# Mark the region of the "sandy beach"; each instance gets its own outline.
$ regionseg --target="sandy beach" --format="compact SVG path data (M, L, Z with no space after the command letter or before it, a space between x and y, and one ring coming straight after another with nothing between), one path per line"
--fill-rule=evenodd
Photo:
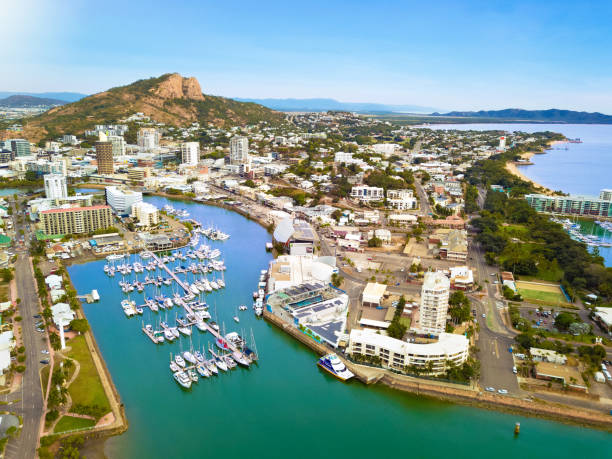
M509 172L525 181L530 183L537 188L541 189L541 192L545 194L550 195L554 194L553 190L550 189L536 182L527 176L519 170L517 166L520 165L515 162L510 161L506 163L506 168ZM530 161L532 157L536 154L543 154L546 152L538 153L531 151L533 152L526 152L520 155L523 160ZM561 143L565 143L565 141L554 141L549 144L548 148Z

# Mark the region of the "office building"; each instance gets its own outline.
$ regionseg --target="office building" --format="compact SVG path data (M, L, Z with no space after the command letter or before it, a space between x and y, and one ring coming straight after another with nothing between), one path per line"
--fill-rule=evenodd
M137 143L141 150L142 151L148 151L156 149L159 147L160 135L158 131L154 128L141 128L138 133L137 138Z
M45 197L51 199L59 199L66 198L68 195L67 191L66 176L59 174L47 174L42 177L44 177Z
M181 163L191 166L196 166L199 161L200 151L200 147L199 142L186 142L181 144L180 148L181 154Z
M98 172L100 174L114 174L113 153L112 143L107 141L99 141L95 143Z
M74 207L64 206L57 208L41 211L39 215L41 223L47 235L85 234L93 232L99 229L104 229L112 226L113 222L111 208L106 205L97 205L99 206L81 207Z
M421 295L421 300L419 328L422 332L429 333L437 335L445 331L450 287L450 280L441 272L426 272L424 278Z
M159 209L155 206L149 203L143 202L139 202L132 205L131 216L137 221L140 226L149 227L156 226L159 222Z
M606 198L612 198L612 193L608 190L602 190L599 197L591 196L574 195L566 196L551 196L539 194L529 194L524 196L529 205L538 212L542 212L555 214L576 215L587 215L603 217L612 217L612 200Z
M132 206L137 203L142 202L142 194L143 193L123 188L119 188L116 186L108 186L105 190L107 204L119 215L127 215L131 214Z
M126 147L127 143L122 136L118 136L109 135L106 140L112 144L112 149L113 157L124 156L126 153Z
M248 157L248 138L243 136L235 136L230 139L230 163L233 165L237 165L244 164L248 163L249 158Z
M14 139L10 141L11 143L11 149L15 154L16 157L28 156L31 155L30 143L26 140L22 139Z

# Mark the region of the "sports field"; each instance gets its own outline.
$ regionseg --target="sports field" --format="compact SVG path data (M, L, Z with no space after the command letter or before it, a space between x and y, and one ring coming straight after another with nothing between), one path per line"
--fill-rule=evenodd
M517 281L516 284L518 291L525 300L535 300L552 304L567 303L567 300L565 296L558 285L554 284L547 284L521 281Z

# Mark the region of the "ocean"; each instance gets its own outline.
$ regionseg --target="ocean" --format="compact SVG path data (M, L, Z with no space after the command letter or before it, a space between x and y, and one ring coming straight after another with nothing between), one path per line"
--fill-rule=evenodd
M191 346L206 346L211 337L194 330L191 341L183 338L181 343L154 345L141 331L142 321L165 320L165 312L126 319L119 303L124 296L117 284L119 277L109 278L103 272L104 261L70 266L68 271L79 294L98 288L102 298L99 303L82 305L125 407L130 426L127 432L106 442L105 453L111 458L172 458L221 456L225 458L335 457L368 458L404 455L435 458L492 457L505 458L526 457L603 457L612 440L611 434L563 424L436 401L378 386L366 386L357 381L340 382L316 366L316 354L274 326L254 316L251 306L260 271L266 268L271 257L264 249L271 236L256 223L225 209L155 197L145 197L160 208L166 203L188 210L192 217L206 224L212 223L232 236L228 241L209 244L220 249L228 269L225 273L226 288L206 296L212 315L230 331L253 332L260 357L258 365L199 381L188 391L182 390L173 379L168 366L170 353ZM232 319L238 305L245 303L249 311L239 312L240 324L235 324ZM521 422L521 433L517 438L512 434L515 422ZM168 319L174 319L175 308L168 312Z
M534 155L531 159L532 165L518 167L525 176L550 189L572 194L598 196L601 189L612 189L612 125L564 124L453 124L451 125L433 125L425 127L438 130L442 129L475 130L482 131L495 130L531 132L549 131L558 132L571 139L581 138L582 143L567 143L557 144L544 154ZM599 247L599 252L604 258L606 266L612 266L612 247ZM593 234L592 225L581 223L583 234ZM604 241L612 242L612 233L600 231Z

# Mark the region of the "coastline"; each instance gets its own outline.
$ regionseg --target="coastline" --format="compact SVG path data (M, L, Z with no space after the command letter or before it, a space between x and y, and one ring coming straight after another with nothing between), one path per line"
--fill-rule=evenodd
M512 161L508 161L505 166L506 170L515 176L519 178L524 181L531 183L535 187L542 190L544 194L550 195L554 194L554 191L530 178L518 169L518 166L522 164ZM546 150L541 152L531 151L520 154L521 158L529 162L533 156L537 154L546 154ZM556 140L547 144L546 149L558 144L565 143L567 142ZM530 164L524 164L527 165L532 165Z

